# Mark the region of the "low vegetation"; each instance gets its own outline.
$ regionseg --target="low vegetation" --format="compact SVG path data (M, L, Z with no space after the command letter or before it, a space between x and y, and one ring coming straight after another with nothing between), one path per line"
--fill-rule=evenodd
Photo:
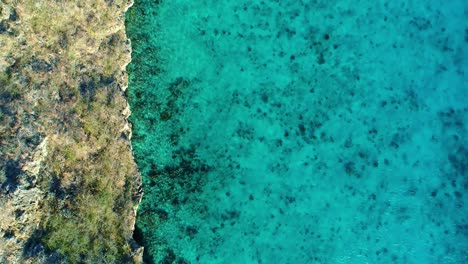
M61 1L49 0L1 0L0 5L0 206L0 231L4 234L0 240L0 262L16 262L117 263L134 262L133 255L137 247L132 238L135 207L139 200L139 177L132 156L127 125L127 104L123 94L127 82L125 67L130 58L130 48L124 30L124 12L131 2L124 0ZM18 202L20 198L35 197L30 204Z

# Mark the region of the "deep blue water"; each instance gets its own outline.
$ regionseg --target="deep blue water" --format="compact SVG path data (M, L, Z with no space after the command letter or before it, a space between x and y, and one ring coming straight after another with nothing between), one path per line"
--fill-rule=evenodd
M463 263L468 263L468 102L467 98L468 2L462 0L442 1L402 1L317 0L303 1L256 0L246 1L183 0L165 1L137 0L127 14L127 30L133 48L128 95L132 111L134 154L143 177L144 196L138 212L136 239L145 246L145 261L149 263Z

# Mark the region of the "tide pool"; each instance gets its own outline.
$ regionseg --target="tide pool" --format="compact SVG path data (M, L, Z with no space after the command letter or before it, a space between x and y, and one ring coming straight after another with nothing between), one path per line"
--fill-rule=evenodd
M132 112L134 154L143 178L144 197L138 212L136 238L145 248L145 262L150 263L460 263L468 263L468 132L467 67L468 37L467 2L460 0L446 1L360 1L343 0L287 1L267 0L239 1L183 0L165 1L135 0L135 5L127 12L127 33L132 42L132 63L128 66L129 80L128 97Z

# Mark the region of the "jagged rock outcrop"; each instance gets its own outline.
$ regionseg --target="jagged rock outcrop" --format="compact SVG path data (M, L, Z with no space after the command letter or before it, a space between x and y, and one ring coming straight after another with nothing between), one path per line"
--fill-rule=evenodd
M130 141L131 128L127 120L130 113L124 94L127 84L126 66L130 61L131 48L125 33L125 12L131 4L130 0L57 1L49 0L0 1L0 263L74 263L78 262L99 263L122 263L141 262L141 249L132 239L137 206L141 197L140 176L133 160Z

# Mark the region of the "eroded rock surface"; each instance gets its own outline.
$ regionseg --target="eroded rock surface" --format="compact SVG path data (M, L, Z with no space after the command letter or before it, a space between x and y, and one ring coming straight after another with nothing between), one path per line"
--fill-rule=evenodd
M131 50L124 28L125 13L132 0L55 1L51 0L27 0L19 1L7 0L0 2L0 263L74 263L78 262L99 263L124 263L140 261L141 249L132 239L136 209L141 196L139 175L133 160L130 141L131 128L127 121L130 112L124 94L127 84L126 66L129 62Z

